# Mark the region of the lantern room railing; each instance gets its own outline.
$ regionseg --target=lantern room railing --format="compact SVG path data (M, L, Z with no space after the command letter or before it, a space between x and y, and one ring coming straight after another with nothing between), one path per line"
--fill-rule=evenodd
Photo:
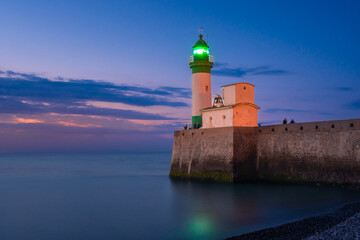
M194 55L191 55L189 58L189 62L194 62Z
M208 62L209 61L210 62L214 62L214 58L213 55L209 54ZM192 63L190 62L194 62L194 55L191 55L189 58L189 62Z

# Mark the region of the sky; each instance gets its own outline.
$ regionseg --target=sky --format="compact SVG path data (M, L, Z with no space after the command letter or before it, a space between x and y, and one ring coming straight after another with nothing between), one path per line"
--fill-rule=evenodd
M4 0L0 4L0 153L63 152L136 152L171 151L173 132L191 121L191 71L187 62L194 44L198 39L198 31L201 26L215 61L212 73L212 94L220 93L223 85L239 82L248 82L255 85L255 103L260 107L258 119L262 125L279 124L285 118L303 122L360 118L360 1L208 1L93 1L89 0L37 1Z

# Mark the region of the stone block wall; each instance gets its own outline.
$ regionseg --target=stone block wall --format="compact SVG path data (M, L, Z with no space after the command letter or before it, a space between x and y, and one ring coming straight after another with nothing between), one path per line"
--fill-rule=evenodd
M174 134L174 140L170 173L170 177L212 179L218 181L233 181L233 128L229 127L224 128L200 129L176 131Z
M349 120L318 122L303 123L267 126L259 127L257 131L257 152L256 162L257 176L259 179L272 180L301 180L318 182L339 183L360 183L360 118L353 120Z
M210 179L217 181L253 181L258 180L275 181L304 181L315 182L360 184L360 119L319 122L275 125L258 127L233 127L206 129L176 131L174 135L174 142L170 173L171 177Z

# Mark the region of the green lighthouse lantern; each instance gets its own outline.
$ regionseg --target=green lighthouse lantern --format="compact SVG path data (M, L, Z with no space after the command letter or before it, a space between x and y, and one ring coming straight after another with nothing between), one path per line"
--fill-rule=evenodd
M209 53L209 47L206 42L202 39L203 37L203 35L201 33L199 36L200 38L195 44L193 47L193 52L194 60L201 61L208 61Z
M192 73L201 72L206 72L210 73L210 69L212 68L213 64L213 57L209 52L209 47L206 42L206 41L203 40L203 36L201 33L199 36L199 40L197 41L193 47L193 54L190 58L190 68L192 69Z

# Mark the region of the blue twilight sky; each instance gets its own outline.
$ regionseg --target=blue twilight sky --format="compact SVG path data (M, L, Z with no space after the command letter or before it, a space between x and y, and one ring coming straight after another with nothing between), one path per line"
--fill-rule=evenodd
M172 132L190 121L191 115L191 72L188 65L188 57L192 54L191 48L198 38L198 30L202 25L216 63L212 75L212 93L219 93L222 85L243 81L254 83L256 104L260 106L259 122L263 124L280 123L284 117L300 122L356 118L360 118L360 1L221 1L83 1L0 1L0 152L61 152L106 151L170 151L172 144Z

